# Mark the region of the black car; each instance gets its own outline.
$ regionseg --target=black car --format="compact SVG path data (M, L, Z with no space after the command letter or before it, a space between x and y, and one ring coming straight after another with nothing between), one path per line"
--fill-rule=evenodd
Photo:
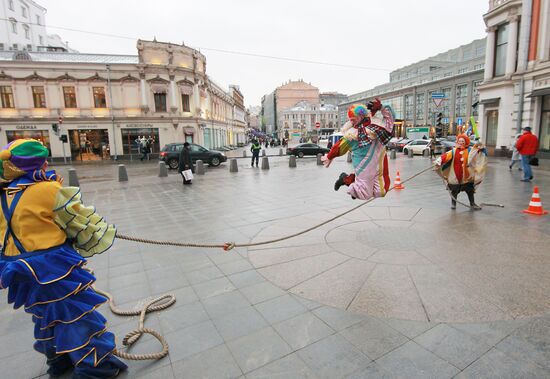
M190 156L193 163L194 163L198 160L202 160L203 162L215 167L220 165L223 162L227 162L227 157L221 152L213 150L209 150L199 145L191 143L190 146ZM179 155L183 147L183 143L172 143L164 146L159 155L160 161L164 161L171 169L177 169L179 164Z
M291 148L287 148L287 155L293 155L297 156L301 158L306 155L311 155L315 156L320 153L324 155L330 151L330 149L322 147L316 144L310 143L303 143Z

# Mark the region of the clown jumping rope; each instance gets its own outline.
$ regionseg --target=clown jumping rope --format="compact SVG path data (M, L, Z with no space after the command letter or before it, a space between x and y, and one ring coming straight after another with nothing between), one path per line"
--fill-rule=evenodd
M116 233L115 226L106 223L92 208L82 205L79 187L61 187L62 179L53 171L46 171L48 151L39 141L27 139L13 141L0 152L0 169L2 217L0 217L0 231L4 237L0 259L0 289L8 289L8 302L32 315L35 340L34 349L47 357L48 373L53 376L57 376L74 367L72 379L98 379L115 377L128 367L112 354L115 348L114 335L106 330L106 320L96 309L108 300L91 289L96 277L84 269L87 257L104 252L112 246Z
M367 200L374 197L384 197L390 186L390 182L385 145L390 141L392 134L394 121L393 112L389 106L383 107L379 99L365 105L359 104L353 104L348 110L349 121L342 128L343 138L336 142L323 160L325 166L329 167L333 159L352 151L352 162L355 172L351 174L341 173L333 188L337 190L343 185L349 186L347 193L354 199ZM375 117L378 111L382 112L382 117Z

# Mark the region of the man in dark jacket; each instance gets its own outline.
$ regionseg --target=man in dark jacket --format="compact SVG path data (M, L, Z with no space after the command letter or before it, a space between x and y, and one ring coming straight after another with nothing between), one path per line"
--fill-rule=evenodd
M192 184L192 180L186 180L183 174L184 169L185 170L192 170L193 172L192 160L191 162L190 151L190 144L187 142L185 142L183 147L180 153L179 158L178 172L182 175L184 185Z
M258 167L259 157L261 147L260 143L256 140L254 140L251 147L252 157L251 165L253 168L254 164L254 160L256 163L256 167Z
M524 133L518 140L516 144L516 148L521 155L521 161L523 170L524 178L520 181L528 182L532 180L533 178L531 167L529 163L531 159L537 152L539 143L538 139L535 135L531 133L531 129L532 128L528 127L523 128Z

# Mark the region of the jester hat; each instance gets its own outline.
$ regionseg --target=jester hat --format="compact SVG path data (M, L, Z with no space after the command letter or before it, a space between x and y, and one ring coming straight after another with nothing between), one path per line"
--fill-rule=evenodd
M348 112L347 114L349 119L356 116L361 118L366 116L367 115L369 111L365 105L361 104L353 104L348 108Z
M49 154L48 150L40 141L32 139L18 139L5 146L0 152L0 179L4 182L9 182L22 176L33 172L42 168Z

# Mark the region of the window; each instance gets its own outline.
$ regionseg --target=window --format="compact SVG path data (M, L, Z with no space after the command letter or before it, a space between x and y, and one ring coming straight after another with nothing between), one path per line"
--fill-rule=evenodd
M17 34L17 21L15 19L11 18L9 19L11 20L9 20L11 24L12 32L16 34Z
M408 120L412 120L413 118L413 96L411 95L406 95L405 98L405 119Z
M4 44L2 43L0 43L0 51L4 51Z
M419 120L423 120L424 118L424 112L425 94L423 93L419 94L416 94L416 119Z
M493 110L488 112L487 113L487 131L486 144L489 146L496 146L497 139L498 125L498 110Z
M452 72L446 72L445 74L444 72L444 77L448 77L452 76Z
M155 109L156 112L166 112L167 109L166 104L166 93L155 93L154 95Z
M41 36L39 36L39 43L42 47L43 45L43 37Z
M27 10L26 8L22 6L21 8L22 16L25 18L27 18Z
M547 96L543 96L541 117L539 145L540 149L546 151L550 151L550 95L545 95Z
M13 50L16 51L18 50L18 44L13 44Z
M14 99L13 95L12 88L11 86L0 86L0 90L1 104L2 108L15 108L14 103Z
M127 155L136 154L140 154L140 149L141 139L145 138L151 142L151 152L156 152L160 151L159 134L159 128L132 128L124 129L124 127L121 131L122 136L123 154Z
M455 117L465 117L467 114L466 109L467 103L466 105L467 100L468 88L467 84L463 85L460 85L456 87L456 92L455 113Z
M190 96L185 94L182 94L182 106L183 112L190 112Z
M71 86L64 86L63 89L63 94L64 98L65 108L77 108L76 95L75 91L75 87Z
M6 131L7 140L9 144L10 143L16 140L20 139L24 139L31 138L39 141L43 143L43 145L47 148L49 152L49 156L51 156L50 139L48 130L17 130L15 131Z
M484 69L484 63L480 63L482 64L477 64L474 66L474 70L479 70Z
M494 76L501 76L505 74L506 59L506 55L508 40L508 24L505 24L498 27L496 38L495 59Z
M30 30L29 26L24 24L23 27L25 35L25 37L26 39L30 39Z
M42 86L32 86L32 93L34 105L34 108L46 108L46 101L44 87Z
M27 44L27 49L28 51L32 51L32 45L31 44Z
M40 25L41 21L40 16L38 15L36 15L36 24L39 25Z
M9 9L13 11L14 11L14 7L13 0L9 0Z
M97 108L105 108L107 107L106 103L106 99L104 87L93 87L94 107Z
M478 87L481 85L482 81L475 81L474 83L473 81L472 92L472 104L474 104L479 101L479 94ZM472 116L478 116L478 106L477 106L473 108Z
M461 68L458 70L458 74L462 74L466 72L467 70L467 68Z

